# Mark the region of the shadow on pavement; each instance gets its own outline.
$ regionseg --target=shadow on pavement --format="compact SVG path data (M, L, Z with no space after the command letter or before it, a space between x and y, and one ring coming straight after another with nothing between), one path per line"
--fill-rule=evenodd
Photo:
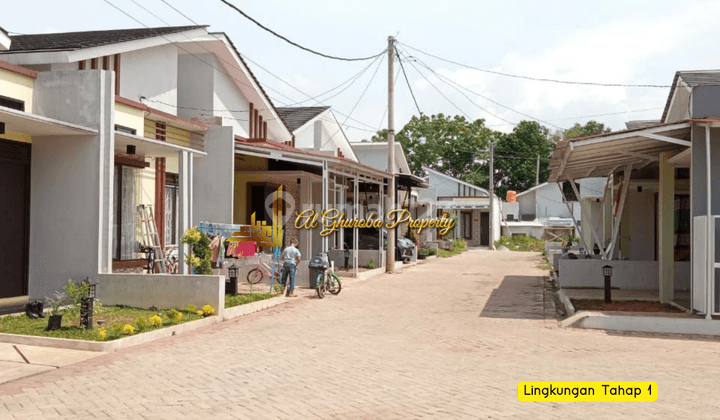
M493 290L479 316L489 318L524 319L545 319L544 309L545 303L543 297L544 292L543 287L543 281L542 277L532 276L505 276L499 287Z

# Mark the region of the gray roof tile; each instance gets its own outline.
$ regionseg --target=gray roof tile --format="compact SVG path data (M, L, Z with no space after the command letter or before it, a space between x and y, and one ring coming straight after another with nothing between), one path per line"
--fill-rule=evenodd
M330 106L318 106L314 107L276 107L276 109L281 118L285 120L289 128L293 132L324 111L330 108Z
M171 27L124 29L114 30L56 33L48 34L16 35L11 37L11 52L32 51L67 51L100 46L172 34L207 27L203 26L187 26Z

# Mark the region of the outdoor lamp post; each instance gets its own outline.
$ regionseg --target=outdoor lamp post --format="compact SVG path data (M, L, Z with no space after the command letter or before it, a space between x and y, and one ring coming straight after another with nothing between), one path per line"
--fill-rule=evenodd
M88 296L82 299L81 306L81 325L88 329L92 329L93 323L93 318L94 300L96 296L96 285L97 284L93 283L88 285Z
M232 264L228 269L228 274L229 280L226 281L225 294L237 294L237 284L238 274L239 268Z
M611 284L612 270L612 266L606 265L602 267L604 279L604 289L605 295L604 299L605 303L612 303L611 296Z

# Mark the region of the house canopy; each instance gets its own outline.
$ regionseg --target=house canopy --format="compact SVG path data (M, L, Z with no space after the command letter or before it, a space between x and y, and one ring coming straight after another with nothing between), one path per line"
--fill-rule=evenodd
M686 151L691 146L690 137L692 122L706 122L698 120L686 120L679 122L662 124L584 137L560 140L557 144L550 165L551 173L548 182L560 182L591 177L605 177L629 164L633 164L633 168L641 168L658 161L660 153L669 152L674 156Z

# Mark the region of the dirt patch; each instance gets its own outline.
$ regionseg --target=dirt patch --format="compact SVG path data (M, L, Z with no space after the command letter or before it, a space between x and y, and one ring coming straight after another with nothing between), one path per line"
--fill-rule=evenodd
M570 299L576 311L582 310L605 311L645 312L670 313L682 313L683 311L671 305L658 302L634 300L624 301L617 301L607 304L602 300Z

